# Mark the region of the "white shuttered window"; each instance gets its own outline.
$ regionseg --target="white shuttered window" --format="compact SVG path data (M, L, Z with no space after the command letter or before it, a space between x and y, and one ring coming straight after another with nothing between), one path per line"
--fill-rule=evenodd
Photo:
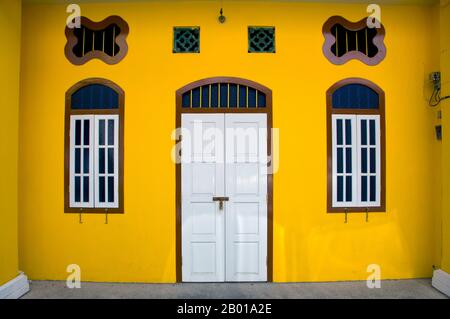
M119 192L118 188L119 170L119 115L71 115L70 120L70 183L69 188L70 206L80 208L115 208L119 207Z
M333 207L341 207L345 208L358 207L375 207L380 206L381 190L381 156L380 133L380 115L358 115L332 114L332 201Z

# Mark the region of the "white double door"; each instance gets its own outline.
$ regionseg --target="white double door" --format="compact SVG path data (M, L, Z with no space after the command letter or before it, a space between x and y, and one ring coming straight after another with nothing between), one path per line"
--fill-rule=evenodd
M188 282L257 281L267 281L267 114L182 114L182 157L181 170L182 184L181 191L182 213L182 280Z

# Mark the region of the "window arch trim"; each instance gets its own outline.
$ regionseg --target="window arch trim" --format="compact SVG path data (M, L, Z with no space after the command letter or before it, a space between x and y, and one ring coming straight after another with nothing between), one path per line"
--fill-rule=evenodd
M249 113L253 112L258 113L267 113L271 114L272 110L272 92L269 88L251 80L235 77L212 77L196 81L184 86L176 91L176 102L177 112L182 113L187 113L191 112L198 113L198 112L205 113L209 112L218 113ZM205 85L222 84L226 84L226 83L244 86L251 88L264 94L265 96L265 106L263 107L248 108L232 107L228 108L220 107L198 107L188 108L182 107L182 98L183 94Z
M385 117L385 93L378 85L366 79L356 78L348 78L338 81L329 88L326 93L326 101L327 149L327 212L332 213L339 213L348 212L357 213L386 212L386 140ZM380 206L364 207L350 207L346 208L340 207L333 207L332 190L333 165L332 150L332 114L344 114L376 115L380 115L380 202ZM363 109L333 108L332 101L333 93L338 89L349 84L359 84L367 86L377 93L379 97L379 107L376 109Z
M325 41L322 49L325 56L330 62L336 65L340 65L344 64L350 60L355 59L360 61L370 66L374 66L380 63L386 57L386 47L384 43L385 33L385 27L380 23L380 28L377 29L377 33L373 40L373 44L378 48L378 52L374 57L370 57L359 51L350 51L340 57L334 55L331 49L336 42L336 37L332 34L331 29L334 25L339 24L351 31L357 31L367 27L367 17L364 18L356 22L352 22L340 16L332 16L323 24L322 32L325 38Z
M64 157L64 213L91 213L114 214L120 214L124 213L124 119L125 93L119 85L109 80L102 78L90 78L79 81L66 91L65 100ZM118 135L119 140L118 163L118 207L112 208L86 208L70 207L70 195L69 191L70 179L70 127L72 115L118 115L119 130ZM107 86L119 94L119 103L118 108L112 109L72 109L72 95L80 89L91 84L97 84Z

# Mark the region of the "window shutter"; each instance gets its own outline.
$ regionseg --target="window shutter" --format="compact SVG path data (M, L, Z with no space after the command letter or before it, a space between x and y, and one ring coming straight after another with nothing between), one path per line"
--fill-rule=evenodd
M333 207L352 207L356 206L358 202L357 191L357 143L356 120L356 115L332 115L332 144L333 172L332 176L333 202Z
M119 194L118 190L119 180L119 168L118 164L119 160L119 119L118 115L95 115L95 202L95 207L100 208L117 208L119 204Z
M358 172L358 184L360 207L366 207L379 206L380 204L381 155L380 142L380 115L357 115L358 137L358 161L359 165Z
M93 163L94 156L93 152L94 138L94 126L93 122L94 117L91 115L73 115L70 119L70 150L71 154L70 159L70 183L69 187L70 199L70 207L89 208L93 207L94 200L93 173Z

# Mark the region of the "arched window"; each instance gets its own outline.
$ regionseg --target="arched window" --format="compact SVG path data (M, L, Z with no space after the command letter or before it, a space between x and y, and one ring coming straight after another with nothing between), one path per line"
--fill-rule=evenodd
M328 169L328 212L358 212L385 211L385 151L384 92L377 86L368 80L356 78L350 78L341 81L332 86L327 93L327 135L328 141L327 145Z
M198 83L199 85L185 91L181 96L181 107L185 110L189 108L194 109L198 108L223 109L228 109L233 110L237 109L241 110L248 109L266 109L266 89L257 87L248 81L242 81L238 83L234 78L214 78L213 80L218 82L205 81L205 83Z
M124 124L124 93L122 89L111 81L98 78L94 78L80 81L67 91L66 96L65 125L65 213L123 213L123 146Z

